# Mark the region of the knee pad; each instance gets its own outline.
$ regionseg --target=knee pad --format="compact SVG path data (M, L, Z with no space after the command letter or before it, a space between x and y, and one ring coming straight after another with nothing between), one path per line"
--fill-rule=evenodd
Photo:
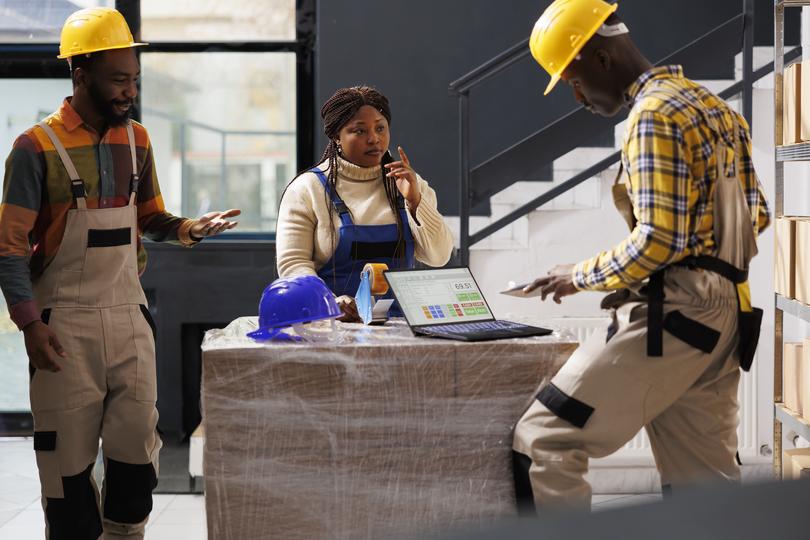
M77 475L62 478L64 498L46 498L45 515L48 523L50 540L96 539L102 534L102 527L98 509L96 488L90 477L94 464L90 464L86 469Z
M151 463L138 465L125 463L107 458L106 463L104 513L105 519L119 523L128 524L135 524L145 521L152 509L152 492L157 485L157 479L154 467Z

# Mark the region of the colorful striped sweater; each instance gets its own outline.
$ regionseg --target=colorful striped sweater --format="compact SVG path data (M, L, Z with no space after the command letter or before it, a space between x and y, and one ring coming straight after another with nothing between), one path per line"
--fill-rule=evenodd
M60 245L65 228L68 210L77 207L71 193L69 176L52 144L42 128L34 126L18 137L6 162L2 202L0 206L0 287L5 297L11 318L20 329L40 317L40 312L33 295L32 284L52 260ZM85 184L88 208L122 207L128 204L132 169L126 127L109 128L102 136L82 120L67 98L58 111L45 119L67 150ZM146 264L146 252L140 240L141 234L151 240L176 242L185 245L195 244L188 235L194 220L177 217L165 211L155 170L153 153L146 128L133 121L140 182L136 200L138 220L138 269L142 273Z

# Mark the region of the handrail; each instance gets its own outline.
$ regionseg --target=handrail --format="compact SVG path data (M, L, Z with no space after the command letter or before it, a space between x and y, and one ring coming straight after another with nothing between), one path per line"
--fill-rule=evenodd
M166 112L146 107L141 107L141 113L169 120L178 124L184 124L190 127L206 130L222 135L247 136L287 136L292 137L296 135L296 131L278 131L256 130L230 130L221 128L208 124L182 117Z
M480 203L482 199L487 199L506 186L488 184L483 192L476 191L479 187L476 183L476 177L482 175L486 177L492 176L483 170L487 167L496 166L497 162L504 159L511 151L533 138L539 136L550 130L557 129L559 125L570 120L574 115L581 115L584 111L584 107L578 107L550 122L544 127L524 138L500 152L471 167L470 176L470 186L471 206ZM745 22L744 14L737 14L721 24L671 53L657 60L653 65L667 65L692 48L699 46L709 38L726 30L730 27ZM576 146L570 145L566 148L564 143L560 143L558 147L550 151L561 152L556 156L563 155ZM599 118L595 120L615 125L619 121ZM549 149L545 149L545 154L549 154Z
M529 40L523 40L451 83L448 90L458 98L459 108L459 173L460 262L463 266L469 263L469 250L470 246L562 193L566 192L616 161L620 156L615 155L600 162L523 206L473 235L470 234L470 218L472 202L471 183L473 170L480 171L482 167L518 148L514 145L505 151L501 152L475 167L470 167L470 149L469 102L471 89L513 65L529 54L527 44ZM729 25L734 25L742 20L744 36L741 45L743 53L743 68L744 111L748 113L750 100L753 43L751 25L753 18L753 0L744 0L742 11L667 57L672 57L708 37L728 30ZM520 178L516 178L507 181L509 186ZM522 167L518 163L518 169L511 171L517 174ZM548 125L533 135L548 129ZM582 175L593 170L587 177ZM553 124L563 119L557 119ZM515 166L508 166L509 170Z
M466 93L471 88L477 85L493 76L529 54L529 39L526 38L500 54L492 58L477 68L449 84L449 91L454 94Z
M498 55L492 58L477 68L449 84L448 90L453 94L465 93L475 86L483 82L524 57L530 55L528 45L530 39L526 38ZM665 62L667 58L671 58L737 21L746 17L744 13L739 13L667 56L658 62Z
M501 229L577 186L608 168L619 160L621 156L621 151L617 151L566 181L558 185L473 234L469 239L469 245L473 245ZM728 99L744 91L747 81L743 80L734 83L717 94L723 99ZM771 73L774 68L774 61L752 72L751 82L755 82ZM784 62L787 63L801 57L802 53L801 47L797 47L784 54Z

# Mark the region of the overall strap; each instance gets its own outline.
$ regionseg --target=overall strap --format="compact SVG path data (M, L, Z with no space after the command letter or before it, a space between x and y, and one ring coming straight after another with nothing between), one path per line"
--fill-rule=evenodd
M745 283L748 279L748 270L742 270L727 262L719 258L710 256L697 256L693 257L688 257L676 263L675 266L683 266L694 269L698 268L716 273L735 284Z
M342 225L347 226L353 225L352 217L347 206L337 193L336 191L331 189L327 178L324 172L317 168L313 168L308 171L316 174L330 199L333 207L339 216Z
M650 276L647 288L648 304L647 352L647 355L651 357L661 357L663 354L663 328L664 318L663 314L664 308L664 274L665 270L660 270Z
M137 158L134 132L131 121L126 123L126 128L131 158L132 170L130 186L131 186L130 199L130 204L133 205L136 199L139 186L140 179L137 173Z
M624 164L620 158L619 168L612 187L612 198L616 209L628 226L631 232L635 229L637 223L633 211L633 205L628 192L627 185L621 181L624 171Z
M86 209L86 192L84 184L78 173L77 169L69 156L64 146L50 126L44 120L38 124L43 130L51 141L61 160L71 180L71 191L78 208Z

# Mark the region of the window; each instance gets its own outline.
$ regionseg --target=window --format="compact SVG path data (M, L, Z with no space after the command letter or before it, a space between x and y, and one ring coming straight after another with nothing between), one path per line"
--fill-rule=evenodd
M69 79L0 79L0 94L5 98L0 101L0 153L4 162L17 136L58 108L65 96L71 95L71 85ZM0 412L20 412L29 410L28 387L28 366L23 337L9 317L5 300L0 294Z
M28 387L28 364L23 337L9 317L4 298L0 294L0 412L23 412L29 410Z
M278 184L285 185L291 177L278 178L277 174L294 174L297 169L296 154L296 61L294 53L153 53L144 51L141 56L142 74L141 104L143 123L148 127L156 159L157 171L167 208L173 213L189 216L198 216L207 211L237 207L241 209L239 232L274 233L278 204Z
M140 101L143 122L151 134L164 201L171 212L195 218L206 211L241 207L240 228L223 236L236 236L247 233L274 235L280 191L291 179L301 162L311 162L314 136L308 128L300 134L298 127L311 125L312 114L298 100L313 96L310 44L305 35L315 29L297 27L297 20L314 21L314 1L283 0L256 2L252 0L179 0L167 3L161 0L140 0L141 37L151 45L141 50L142 84Z
M249 233L273 237L279 195L300 164L313 162L312 104L314 93L312 44L314 33L315 0L0 0L0 96L0 151L3 163L17 135L58 108L63 98L73 93L66 62L56 59L59 38L64 20L77 9L96 6L117 7L131 23L141 21L140 37L151 46L138 50L143 68L139 110L151 137L164 199L170 212L193 217L212 209L241 208L240 227L226 237ZM23 337L10 320L4 300L0 296L0 434L30 429L28 394L28 368Z
M292 41L296 40L295 23L295 0L173 0L169 2L165 0L140 0L142 21L141 36L145 41L216 41L229 40L252 41Z

